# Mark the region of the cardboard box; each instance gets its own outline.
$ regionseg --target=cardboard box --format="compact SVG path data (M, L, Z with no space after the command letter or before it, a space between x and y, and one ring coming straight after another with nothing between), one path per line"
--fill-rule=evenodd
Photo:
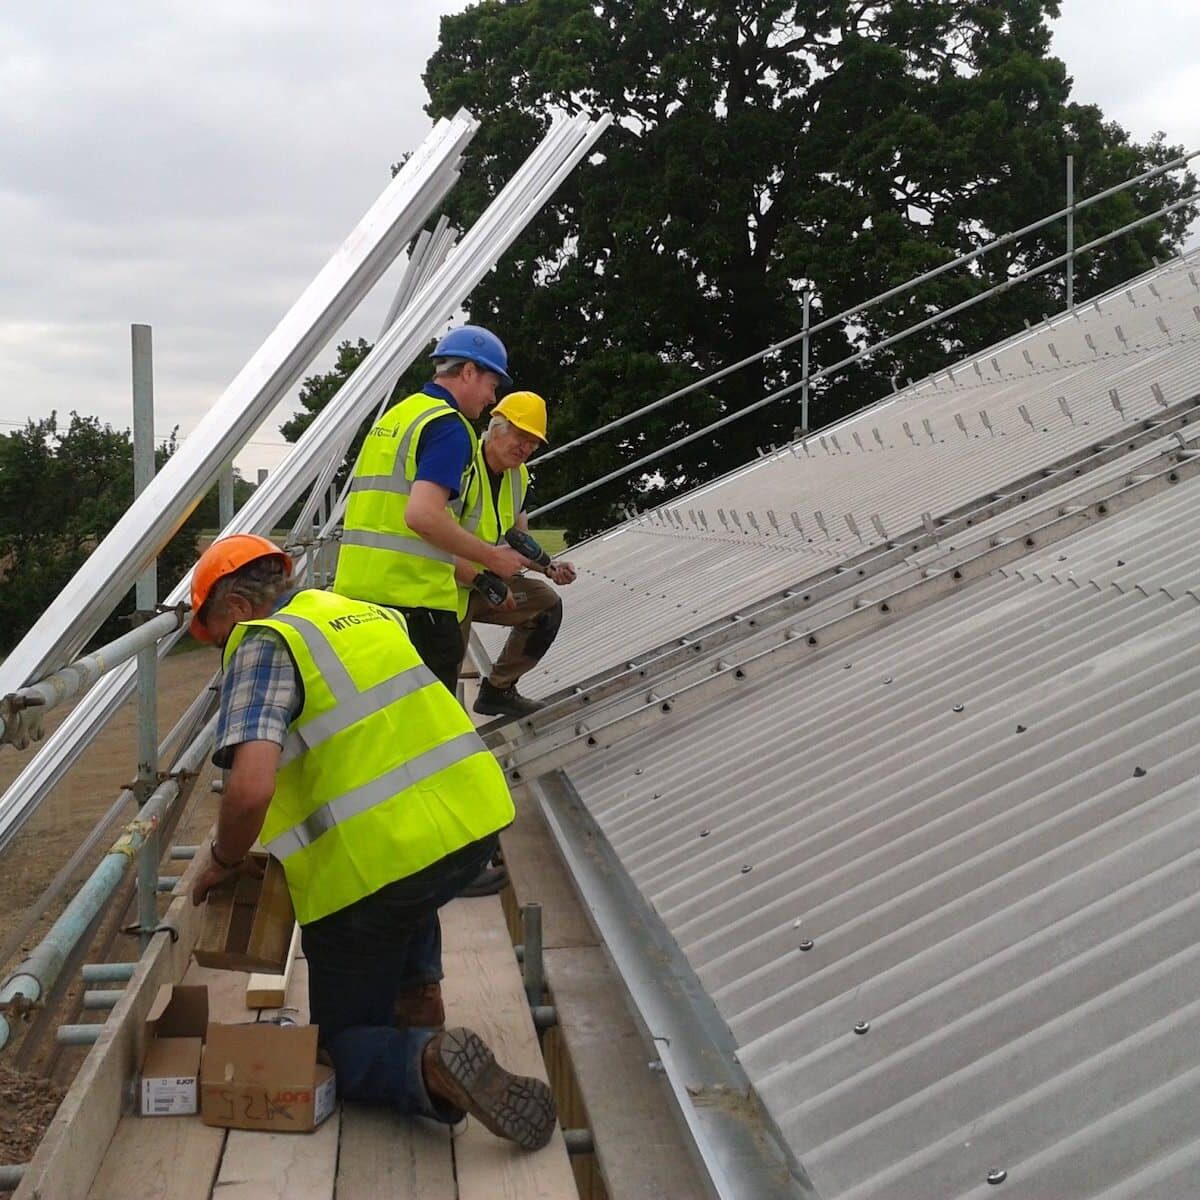
M141 1076L141 1113L145 1116L196 1114L203 1041L208 1023L208 988L201 986L163 985L159 990L146 1019Z
M209 1125L252 1130L306 1132L316 1128L335 1108L336 1083L333 1068L317 1062L317 1027L312 1025L280 1026L267 1023L228 1025L212 1023L208 1027L200 1080L202 1121Z
M286 969L294 922L294 914L282 866L277 860L259 852L251 855L265 871L261 879L248 875L237 876L232 884L211 890L206 901L201 929L194 951L195 960L202 966L219 969L282 974Z

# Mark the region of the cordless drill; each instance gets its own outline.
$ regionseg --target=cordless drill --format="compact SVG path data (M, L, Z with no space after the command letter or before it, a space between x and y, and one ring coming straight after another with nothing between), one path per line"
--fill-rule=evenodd
M552 563L551 557L528 532L512 528L507 531L504 536L508 545L529 560L533 568L546 575ZM489 570L484 569L477 574L472 585L492 606L497 607L503 604L508 594L509 588L502 579Z
M551 557L528 532L515 528L511 528L504 535L505 539L509 546L529 560L534 568L545 575L552 564Z

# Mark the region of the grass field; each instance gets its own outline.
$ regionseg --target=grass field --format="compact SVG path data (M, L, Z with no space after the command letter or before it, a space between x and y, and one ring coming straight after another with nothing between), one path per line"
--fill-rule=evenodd
M565 548L565 538L563 529L531 529L532 534L546 551L553 556L562 552Z

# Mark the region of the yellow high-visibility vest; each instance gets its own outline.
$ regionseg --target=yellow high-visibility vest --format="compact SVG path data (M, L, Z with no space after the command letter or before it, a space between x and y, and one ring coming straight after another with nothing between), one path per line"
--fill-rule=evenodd
M356 463L347 507L333 590L343 596L395 606L455 610L458 601L453 556L426 542L407 525L405 514L416 472L416 458L419 436L430 421L452 414L468 431L473 453L458 494L448 507L460 521L478 440L468 421L444 399L417 392L390 409L370 430Z
M263 625L283 637L297 668L303 690L303 708L288 729L272 798L260 836L263 846L282 863L299 923L307 924L351 904L510 824L515 811L501 767L480 739L464 710L421 660L409 641L403 616L390 609L317 590L303 590L272 616L236 626L225 648L224 665L250 628Z
M465 529L490 544L500 544L506 531L514 527L518 516L522 510L528 488L529 472L524 463L507 470L502 475L497 497L493 492L485 458L484 444L480 441L475 452L473 468L468 475L464 493L461 523ZM457 600L459 621L465 617L471 589L459 583Z

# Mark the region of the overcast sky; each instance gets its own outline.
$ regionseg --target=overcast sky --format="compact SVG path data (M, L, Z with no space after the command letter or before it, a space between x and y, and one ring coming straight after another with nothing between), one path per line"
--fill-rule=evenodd
M118 4L39 0L0 8L0 431L29 418L76 409L123 428L129 424L129 325L138 321L154 328L156 410L160 435L176 424L186 436L388 182L390 164L421 141L429 126L420 74L436 44L439 15L467 7L463 0L404 0L397 4L303 0L124 0ZM1172 142L1200 149L1200 5L1194 0L1063 0L1053 48L1075 78L1074 98L1097 104L1141 141L1161 128ZM236 461L247 477L280 461L279 412L269 420ZM375 339L388 297L386 279L339 335Z

